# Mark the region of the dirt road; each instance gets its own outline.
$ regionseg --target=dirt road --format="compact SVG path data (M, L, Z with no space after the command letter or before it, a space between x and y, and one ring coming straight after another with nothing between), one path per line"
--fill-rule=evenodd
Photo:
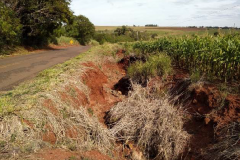
M51 67L57 64L62 63L86 51L91 48L88 46L79 46L77 47L73 47L62 49L60 49L38 53L28 55L12 57L4 59L0 59L0 91L4 91L11 90L13 87L26 80L35 77L39 72L43 70Z

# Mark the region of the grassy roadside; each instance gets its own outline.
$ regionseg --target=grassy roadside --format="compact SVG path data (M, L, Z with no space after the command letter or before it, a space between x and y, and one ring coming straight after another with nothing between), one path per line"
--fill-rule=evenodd
M72 75L81 67L82 69L81 63L88 61L97 61L100 59L99 56L107 55L111 55L115 53L115 51L118 47L117 45L107 44L106 45L93 47L92 49L62 64L59 64L49 69L43 70L45 71L40 72L36 78L30 81L25 82L16 87L14 90L8 92L0 93L0 116L1 116L17 111L24 109L27 109L35 104L39 93L46 92L50 91L63 82L67 81L67 79L63 79L63 75L66 74ZM24 103L29 103L23 107L19 107L19 103L20 104Z
M88 67L81 65L89 60L99 65L104 56L114 55L119 47L118 45L106 44L107 45L93 47L88 51L62 64L59 64L49 69L42 71L35 79L24 82L11 91L0 93L0 126L2 127L0 130L0 151L5 153L0 158L6 159L10 159L14 156L17 147L19 154L25 154L32 153L46 146L53 147L62 147L71 150L83 149L88 150L93 148L105 153L111 150L112 144L112 137L106 128L101 125L97 117L93 115L89 115L88 111L84 106L77 109L74 103L71 99L64 99L62 95L76 97L80 90L87 98L90 91L81 78L85 71ZM73 138L71 137L73 133L77 133ZM70 135L69 131L73 132ZM53 146L50 145L52 142Z

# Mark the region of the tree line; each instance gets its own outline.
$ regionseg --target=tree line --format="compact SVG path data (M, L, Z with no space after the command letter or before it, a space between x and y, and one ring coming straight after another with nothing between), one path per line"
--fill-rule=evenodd
M0 3L0 51L4 48L9 48L16 45L39 46L48 44L49 40L57 37L62 35L69 36L76 38L81 44L85 44L90 40L93 35L95 31L95 27L89 20L87 17L81 15L79 16L75 16L69 7L71 0L1 0Z

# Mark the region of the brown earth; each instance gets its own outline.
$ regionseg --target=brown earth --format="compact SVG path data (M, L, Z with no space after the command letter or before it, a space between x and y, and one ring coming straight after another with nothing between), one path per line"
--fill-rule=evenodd
M112 90L115 83L123 76L123 72L119 66L115 63L109 62L111 61L107 61L101 66L102 70L91 62L89 62L82 65L86 66L91 68L87 71L86 71L82 78L84 83L86 83L86 84L90 90L90 103L86 106L93 110L94 114L96 114L101 122L104 124L104 121L105 113L108 112L113 105L118 102L121 101L121 95L117 95L113 93L114 91Z
M50 99L48 99L44 101L43 106L49 109L51 113L55 115L55 116L59 115L59 111L57 109L54 105L53 101Z
M47 142L53 145L56 143L57 139L55 133L54 134L53 130L52 126L51 126L47 124L46 124L44 128L46 130L43 134L42 136L42 140L45 142Z
M33 160L37 159L46 160L82 160L86 159L93 160L111 160L110 156L104 155L98 151L92 150L93 151L81 152L74 152L62 149L45 149L40 152L30 156L28 159Z
M205 159L201 156L203 151L214 144L217 138L218 130L225 126L229 125L233 122L240 122L240 95L233 95L229 94L225 99L223 94L218 90L217 86L213 84L209 84L205 83L193 86L189 80L187 80L189 77L188 71L175 68L175 74L168 77L168 82L163 86L168 88L170 87L174 92L174 96L178 96L178 101L182 104L182 108L186 111L186 120L184 126L186 130L191 136L189 147L186 150L185 159L194 160L200 160Z

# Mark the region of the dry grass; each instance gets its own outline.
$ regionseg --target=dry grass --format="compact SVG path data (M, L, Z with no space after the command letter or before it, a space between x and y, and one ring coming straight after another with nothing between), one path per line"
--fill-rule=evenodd
M62 99L59 93L67 91L63 89L70 86L75 86L70 90L72 91L64 94L73 98L76 91L75 87L88 95L89 92L87 86L84 85L79 77L84 73L85 68L75 70L74 74L67 73L61 75L62 81L61 87L57 87L51 91L39 93L35 96L39 97L36 104L27 110L21 110L14 115L4 116L0 123L0 140L6 142L4 149L5 151L10 153L12 156L16 155L16 151L15 146L19 146L16 148L21 152L29 152L36 151L42 147L40 146L47 145L42 140L43 133L47 133L48 131L52 131L56 137L56 145L60 145L64 148L69 148L69 146L73 146L78 149L97 149L105 153L112 149L114 137L110 134L106 128L99 122L97 117L90 116L86 108L82 106L76 106L71 99L65 100ZM52 113L47 107L43 106L44 101L50 99L59 113L59 114ZM74 128L78 134L73 139L66 136L69 128L72 129ZM30 126L23 122L23 120L27 120L33 125L32 129ZM50 126L51 130L45 127L46 125ZM26 104L18 104L21 105L28 105Z
M207 149L208 150L204 153L204 157L207 159L218 160L238 160L240 157L240 123L233 123L221 129L220 132L217 132L218 142L211 147Z
M63 148L87 150L96 149L104 153L106 153L113 150L114 137L107 128L103 126L95 115L89 115L87 108L76 103L78 92L76 91L80 91L88 97L90 91L81 78L82 76L88 68L81 65L87 61L94 61L94 63L100 63L101 57L114 53L119 48L115 45L108 45L102 46L93 47L90 51L80 55L80 56L63 64L58 65L45 71L41 72L37 78L21 85L12 91L0 95L0 155L1 153L0 159L10 159L15 158L24 153L32 153L46 146L52 147L49 143L43 142L43 134L51 132L55 135L56 139L55 146ZM45 100L50 100L56 113L44 105ZM69 129L71 130L75 129L77 134L73 138L67 136ZM67 98L65 100L60 93L64 93ZM66 90L68 87L70 91ZM26 121L30 123L29 125Z
M136 143L142 150L147 158L168 159L176 159L184 150L188 143L189 135L183 129L183 116L181 110L176 108L170 104L166 98L158 99L160 98L154 98L149 92L149 90L138 85L134 85L134 91L130 93L129 97L124 101L119 103L114 107L110 111L107 118L109 123L111 133L120 141L124 141L126 142L132 141Z

